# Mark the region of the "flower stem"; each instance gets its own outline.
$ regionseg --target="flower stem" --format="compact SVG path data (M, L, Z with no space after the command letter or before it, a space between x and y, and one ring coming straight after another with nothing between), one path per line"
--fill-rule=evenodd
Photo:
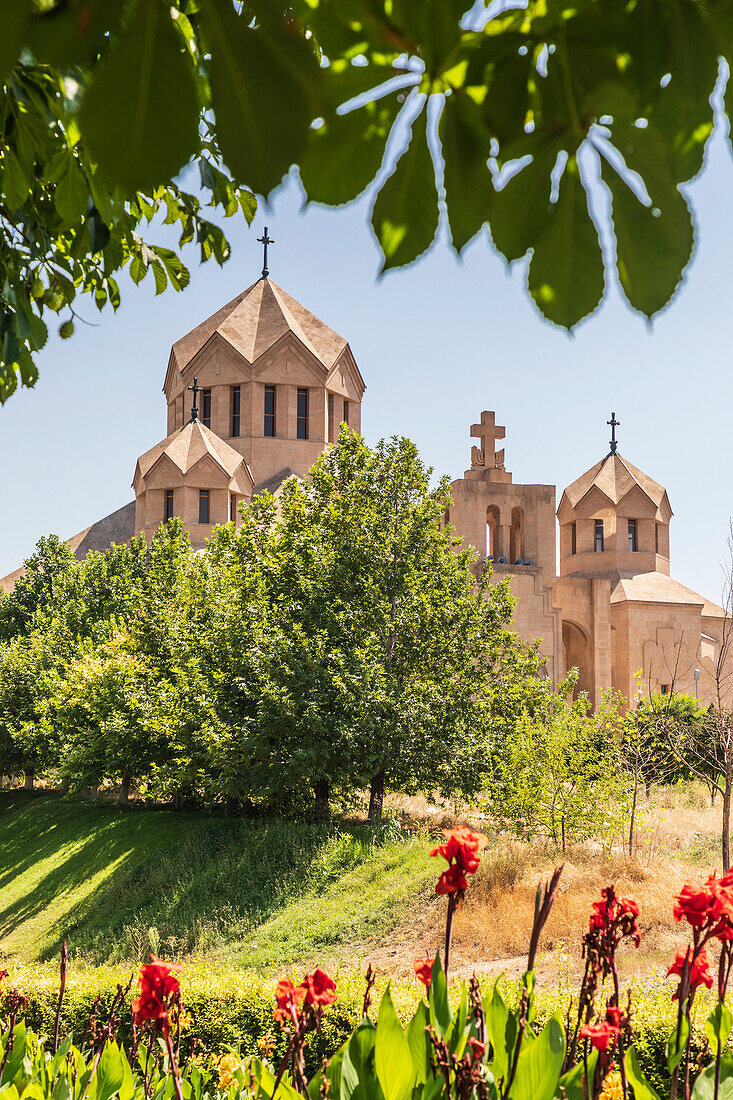
M448 901L448 907L446 923L444 963L445 976L447 981L448 975L450 953L452 938L452 932L453 922L456 905L456 895L450 894Z
M173 1079L175 1092L177 1100L183 1100L183 1095L180 1082L180 1073L173 1046L170 1035L170 1031L166 1029L165 1037Z

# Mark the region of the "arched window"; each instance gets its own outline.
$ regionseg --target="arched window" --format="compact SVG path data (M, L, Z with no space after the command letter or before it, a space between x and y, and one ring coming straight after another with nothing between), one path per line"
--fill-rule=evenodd
M491 506L487 509L486 530L486 537L485 556L496 560L502 553L502 549L499 543L499 509L495 506Z
M509 559L510 563L514 563L520 558L524 558L524 518L523 509L516 505L511 512L510 542L509 555Z

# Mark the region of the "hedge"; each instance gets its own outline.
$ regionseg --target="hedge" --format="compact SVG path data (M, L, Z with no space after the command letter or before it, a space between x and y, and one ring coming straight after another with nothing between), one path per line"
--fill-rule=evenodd
M245 1054L259 1054L266 1045L274 1059L285 1050L280 1031L272 1016L274 988L277 976L212 964L194 963L183 968L182 985L185 1007L192 1020L184 1035L183 1052L207 1058L231 1047ZM669 1090L665 1062L665 1043L676 1021L677 1005L671 1000L672 986L658 983L632 984L632 1021L641 1067L663 1096ZM64 1030L80 1038L96 997L100 995L99 1015L106 1014L119 982L126 984L134 970L118 967L78 968L71 965L68 978L62 1018ZM361 1016L364 987L362 972L341 970L336 975L339 1002L326 1012L322 1032L312 1036L307 1052L310 1073L346 1039ZM42 1035L52 1033L58 997L58 970L53 966L38 965L31 967L13 967L4 989L17 988L28 998L27 1024ZM422 993L416 982L397 978L389 983L395 1007L404 1022L411 1016ZM573 990L547 986L537 989L538 1027L554 1011L565 1013ZM698 995L693 1011L692 1057L694 1062L706 1046L704 1022L713 1005L712 997ZM123 1042L130 1038L130 1017L126 1013L119 1030ZM518 997L519 983L503 979L508 997ZM377 1005L387 981L381 977L372 995ZM495 980L485 975L479 982L486 990ZM457 999L459 982L453 982L453 992ZM300 981L302 974L291 974Z

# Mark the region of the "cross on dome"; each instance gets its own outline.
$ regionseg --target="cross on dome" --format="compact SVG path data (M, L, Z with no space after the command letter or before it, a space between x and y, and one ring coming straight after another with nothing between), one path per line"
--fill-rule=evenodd
M488 468L504 467L504 451L496 452L495 442L505 437L505 427L496 425L494 411L483 411L481 415L481 423L471 425L470 435L481 439L481 446L472 448L472 465Z
M257 239L263 246L264 253L263 258L262 279L267 278L269 274L268 263L268 245L275 243L273 239L269 238L268 231L268 227L265 227L263 236Z
M607 421L607 424L612 428L612 437L610 443L610 454L614 454L617 452L616 427L620 426L621 422L616 420L614 411L611 415L611 420Z

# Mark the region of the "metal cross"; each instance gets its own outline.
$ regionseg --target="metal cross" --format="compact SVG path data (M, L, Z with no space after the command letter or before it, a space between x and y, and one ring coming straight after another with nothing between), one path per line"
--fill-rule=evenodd
M203 388L197 385L197 378L195 377L193 381L193 385L187 387L187 389L193 392L193 404L191 410L191 421L194 421L198 419L198 411L197 396L198 392L202 392Z
M620 426L621 422L616 420L615 416L615 412L612 412L612 419L606 422L612 429L612 437L610 443L610 453L613 454L617 453L616 427Z
M275 243L273 239L269 238L268 233L268 227L265 227L263 236L257 239L258 243L262 243L264 248L264 254L262 274L262 278L267 278L269 274L268 266L268 256L267 252L269 244Z

